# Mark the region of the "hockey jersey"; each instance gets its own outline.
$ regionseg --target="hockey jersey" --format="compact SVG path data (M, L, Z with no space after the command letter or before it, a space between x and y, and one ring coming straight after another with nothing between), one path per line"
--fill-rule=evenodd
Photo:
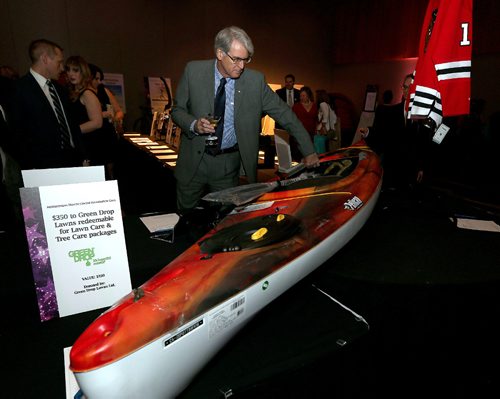
M414 74L414 79L409 91L408 112L408 118L415 119L431 118L439 126L444 116L451 116L468 114L470 106L470 92L472 41L472 0L430 0L426 12L419 44L419 55Z

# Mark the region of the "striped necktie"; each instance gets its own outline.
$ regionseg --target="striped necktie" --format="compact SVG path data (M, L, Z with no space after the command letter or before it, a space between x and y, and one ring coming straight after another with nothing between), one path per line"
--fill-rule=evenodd
M67 149L72 147L71 144L70 134L63 110L62 105L54 87L53 83L49 80L47 80L47 83L52 100L54 108L55 113L58 121L61 139L60 143L61 145L61 149Z
M288 104L291 108L292 106L293 108L294 102L292 95L292 91L291 90L287 90L288 94Z

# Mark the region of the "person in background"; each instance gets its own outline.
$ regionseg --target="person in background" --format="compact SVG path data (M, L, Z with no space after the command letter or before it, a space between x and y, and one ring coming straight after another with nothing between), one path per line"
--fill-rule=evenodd
M12 176L16 183L19 179L19 167L10 154L11 148L12 133L9 125L14 79L0 75L0 176L0 203L9 205L0 207L0 233L7 232L15 218L15 213L20 213L19 195L18 190L21 184L12 184Z
M314 101L313 91L307 86L305 86L300 89L300 101L293 105L292 109L308 133L312 142L316 133L318 109ZM292 159L296 161L300 160L300 154L296 140L294 138L290 138L290 143Z
M171 114L174 121L183 131L175 173L177 184L177 202L180 213L186 213L198 206L200 200L206 192L213 192L238 185L241 165L249 183L257 182L257 165L262 115L267 114L273 118L297 139L307 167L319 166L319 160L309 136L293 112L268 85L262 73L246 68L254 53L253 43L245 31L240 28L232 26L223 29L216 35L214 43L215 59L189 62L178 85ZM215 128L207 114L211 114L222 117ZM206 139L209 133L221 138L216 141Z
M14 87L14 80L4 76L0 76L0 154L2 161L0 168L2 177L7 160L7 154L14 150L12 142L12 135L10 123L11 113L12 99Z
M292 108L294 104L300 102L300 91L294 88L295 82L295 76L292 74L287 74L284 79L285 86L281 88L276 90L276 92L281 99L291 108ZM279 129L283 129L283 127L277 123L275 123L275 128Z
M300 101L294 104L292 108L293 110L304 127L309 134L312 139L316 132L318 109L314 101L314 97L312 91L308 86L305 86L300 89Z
M103 118L113 124L118 132L122 131L122 127L124 116L124 114L114 94L103 84L104 76L102 69L93 64L89 64L92 78L92 86L96 91L103 109Z
M402 84L402 96L400 102L391 105L393 96L392 91L386 90L383 95L383 103L377 107L373 128L362 128L361 135L367 143L371 147L380 155L384 169L384 178L383 187L392 190L405 189L412 186L416 183L421 183L424 175L424 169L428 167L429 147L427 141L431 139L426 136L426 131L419 122L407 118L406 105L408 98L408 92L413 78L413 74L407 74L404 78Z
M382 102L377 105L375 112L375 117L372 134L370 134L369 143L371 148L375 150L384 163L386 156L389 158L389 163L391 163L391 158L395 149L395 142L397 142L399 133L404 126L404 113L402 108L403 104L398 105L392 103L394 96L392 90L385 90L382 95ZM388 178L387 174L383 177Z
M0 66L0 76L5 77L12 80L15 80L19 78L19 74L11 67L7 65L4 65Z
M105 165L108 151L106 144L104 132L102 129L103 121L101 106L96 92L91 83L92 79L88 63L80 56L71 56L66 61L66 72L70 88L71 110L73 116L79 124L83 137L84 146L87 154L90 165Z
M29 55L32 63L29 73L15 81L15 87L12 108L12 127L16 142L16 147L13 153L21 169L36 169L82 166L84 159L81 132L78 125L69 112L70 104L66 91L56 82L64 67L64 60L63 49L57 44L44 38L32 42L29 47Z
M332 151L340 147L340 138L335 130L335 126L337 122L337 116L331 104L330 96L328 94L325 90L318 90L316 95L317 99L318 107L318 124L317 128L318 134L328 136L329 142L329 150Z
M284 87L277 90L276 91L280 98L285 102L291 107L296 103L300 101L300 91L294 88L295 82L295 76L292 74L287 74L284 79L285 83Z
M122 125L124 114L118 102L112 92L103 85L102 81L104 77L102 70L94 64L89 64L92 79L91 86L96 92L101 105L103 121L101 140L108 149L108 152L104 158L106 165L106 174L108 179L114 179L115 175L114 171L118 148L118 132L122 133Z

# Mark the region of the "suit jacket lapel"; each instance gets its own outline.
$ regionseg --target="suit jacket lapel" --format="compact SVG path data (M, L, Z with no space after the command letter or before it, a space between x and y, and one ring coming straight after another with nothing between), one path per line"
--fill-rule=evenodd
M30 72L28 72L28 75L30 79L31 84L33 87L33 93L35 93L36 97L34 100L39 103L42 104L45 109L44 112L47 113L50 111L53 115L55 120L56 117L54 111L45 94L40 86L36 80Z
M204 96L207 100L207 109L209 109L211 114L215 113L214 112L214 89L215 85L214 76L214 68L215 60L211 60L207 65L208 67L204 70L202 74L200 74L201 79L205 82L204 86L205 90L205 94Z
M235 121L240 120L240 116L239 113L241 109L241 105L242 101L241 100L247 86L247 80L245 75L244 73L235 81L234 104L234 109Z

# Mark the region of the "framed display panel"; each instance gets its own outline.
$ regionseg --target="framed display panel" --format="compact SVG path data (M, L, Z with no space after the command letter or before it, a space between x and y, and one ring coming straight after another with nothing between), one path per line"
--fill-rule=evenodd
M379 86L373 85L367 85L366 91L365 94L365 98L363 111L370 112L374 112L376 108L377 103L378 87Z
M144 77L147 93L147 97L149 100L152 112L164 112L170 109L172 105L171 82L170 78L160 77Z

